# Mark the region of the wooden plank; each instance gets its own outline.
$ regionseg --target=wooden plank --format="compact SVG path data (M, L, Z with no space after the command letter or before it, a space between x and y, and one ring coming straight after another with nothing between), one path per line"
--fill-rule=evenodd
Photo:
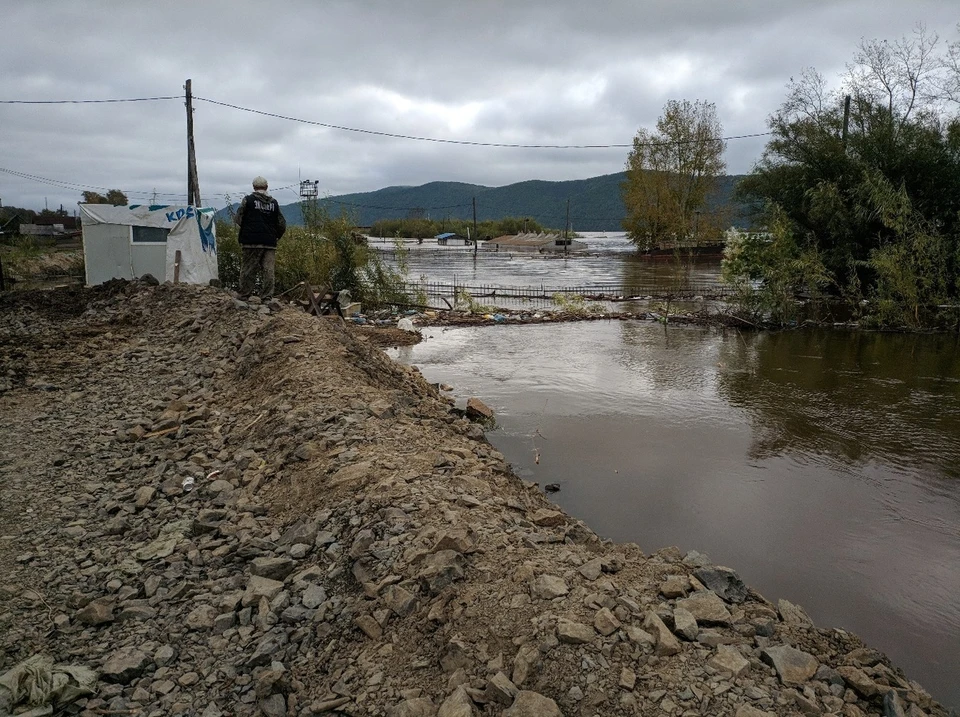
M173 280L174 284L178 284L179 282L180 266L182 257L181 250L176 250L175 255L174 272L174 276Z
M309 283L304 283L304 291L310 307L310 312L318 317L322 315L321 309L317 300L317 296L315 296L313 288Z

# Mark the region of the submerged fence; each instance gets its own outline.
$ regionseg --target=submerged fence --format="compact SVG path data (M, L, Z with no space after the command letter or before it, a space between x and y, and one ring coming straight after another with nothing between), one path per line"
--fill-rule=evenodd
M404 292L411 294L422 293L432 297L447 297L454 298L464 292L475 298L503 298L537 300L550 300L555 295L576 296L604 301L638 299L679 299L699 297L706 298L722 298L732 294L731 288L717 280L706 278L685 278L675 281L662 279L640 284L604 283L576 286L551 286L546 284L521 286L492 285L429 281L404 283Z

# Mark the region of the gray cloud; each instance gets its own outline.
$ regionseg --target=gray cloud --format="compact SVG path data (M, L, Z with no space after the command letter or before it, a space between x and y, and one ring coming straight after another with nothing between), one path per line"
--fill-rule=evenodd
M782 102L786 81L809 65L837 78L861 37L900 37L921 21L945 37L956 38L957 10L938 0L808 0L804 2L745 1L736 3L615 0L604 2L395 0L264 3L247 1L154 4L47 0L43 3L5 3L5 42L0 48L0 99L104 98L182 94L183 79L191 76L197 96L321 122L394 133L475 141L556 144L628 143L639 127L652 127L666 101L677 97L715 101L727 135L765 131L767 118ZM334 194L446 179L497 186L527 179L575 179L622 170L625 149L569 150L498 149L415 142L340 131L260 116L197 101L195 117L200 181L205 199L216 206L247 191L251 177L263 173L275 188L296 182L299 174L320 180L322 192ZM64 189L0 173L0 197L5 203L32 207L72 205L80 198L72 185L120 187L144 199L156 191L163 201L185 192L184 106L175 101L122 105L0 105L3 148L1 166L68 183ZM729 142L726 161L730 172L747 172L764 147L762 138ZM293 201L295 193L283 190L277 197Z

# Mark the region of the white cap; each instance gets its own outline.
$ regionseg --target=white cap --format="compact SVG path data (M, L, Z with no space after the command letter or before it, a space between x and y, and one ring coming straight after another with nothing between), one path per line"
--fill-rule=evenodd
M253 180L252 185L254 189L268 189L268 183L266 179L262 176L258 176Z

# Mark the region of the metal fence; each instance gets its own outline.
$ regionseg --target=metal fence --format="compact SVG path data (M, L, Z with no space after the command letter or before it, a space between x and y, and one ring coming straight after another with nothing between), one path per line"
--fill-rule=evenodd
M674 282L666 280L655 281L645 284L626 284L606 283L577 286L553 286L542 284L535 286L480 285L454 282L450 283L429 281L421 282L405 282L404 291L410 294L423 293L431 297L456 297L464 292L475 298L505 298L539 300L550 300L554 295L581 296L587 299L604 300L638 298L720 298L731 294L731 288L717 280L703 279L681 279Z

